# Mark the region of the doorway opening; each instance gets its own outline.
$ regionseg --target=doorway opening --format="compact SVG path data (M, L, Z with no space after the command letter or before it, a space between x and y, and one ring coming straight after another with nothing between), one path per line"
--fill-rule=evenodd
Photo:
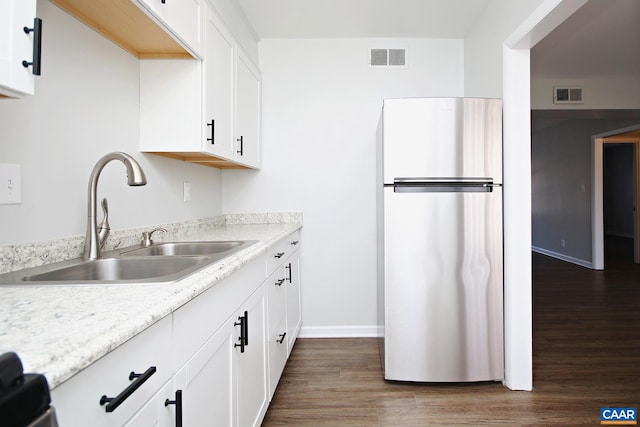
M605 223L604 196L605 192L604 181L604 160L605 146L609 147L620 146L630 144L632 148L625 151L633 156L632 215L633 258L635 263L640 263L640 216L636 210L640 201L640 125L637 125L597 135L592 136L592 175L593 179L592 192L592 256L594 269L602 270L605 266Z

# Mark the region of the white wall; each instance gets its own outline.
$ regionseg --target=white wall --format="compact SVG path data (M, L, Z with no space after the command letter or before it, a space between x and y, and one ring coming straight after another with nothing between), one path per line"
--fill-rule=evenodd
M260 43L260 59L263 81L263 158L261 171L223 171L223 208L225 212L300 211L304 212L303 281L303 335L372 335L376 333L376 274L375 135L383 97L463 96L463 44L461 40L435 40L415 39L371 40L367 39L267 40ZM409 48L409 68L405 70L387 70L371 69L368 64L368 49L380 46Z
M139 81L138 60L47 1L40 1L37 14L43 19L43 55L42 76L36 78L36 95L19 100L0 99L0 163L20 164L22 169L22 205L0 205L0 245L38 241L84 234L87 215L87 186L91 170L98 159L108 152L119 150L131 154L140 162L148 178L148 185L143 187L127 187L125 167L119 162L111 162L104 170L98 186L99 197L107 197L109 201L111 228L118 229L213 216L221 213L220 171L140 153L138 149L139 122L138 103ZM192 202L182 202L182 181L191 181Z
M483 13L465 37L465 96L472 97L502 97L503 83L502 75L503 56L502 45L507 38L544 0L492 0L487 6Z
M536 79L531 81L531 106L532 110L543 109L556 109L560 110L575 109L640 109L640 86L638 76L629 76L612 74L595 79ZM571 87L575 86L582 87L584 102L580 104L553 104L553 90L554 86ZM612 64L612 71L615 71L615 64Z
M534 250L557 258L590 268L594 268L592 253L592 174L592 136L640 123L640 110L621 110L541 111L532 111L534 128L532 135L532 242Z

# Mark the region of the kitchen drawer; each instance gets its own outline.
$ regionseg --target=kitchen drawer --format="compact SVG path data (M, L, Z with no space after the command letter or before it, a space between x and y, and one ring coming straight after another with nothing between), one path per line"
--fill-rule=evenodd
M268 275L274 272L276 268L282 264L292 253L296 251L300 241L300 231L297 230L280 241L267 251L267 273Z
M255 259L186 304L174 312L174 332L173 337L174 359L174 369L180 369L187 361L223 324L244 302L248 296L254 293L262 284L266 276L264 272L264 254Z
M150 400L171 377L171 316L167 316L91 365L52 390L52 403L55 408L60 426L69 427L83 427L122 426ZM106 405L100 405L101 396L105 395L112 398L117 396L132 383L129 378L131 372L141 374L153 366L157 371L112 412L105 412Z

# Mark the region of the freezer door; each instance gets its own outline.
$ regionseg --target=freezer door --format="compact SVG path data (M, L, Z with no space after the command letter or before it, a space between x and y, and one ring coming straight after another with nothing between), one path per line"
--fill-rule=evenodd
M390 380L440 382L502 380L503 375L503 302L502 189L498 187L489 193L397 193L392 186L383 189L384 205L384 358L385 378Z
M383 113L383 141L382 145L383 179L385 184L392 184L395 177L492 177L495 183L502 183L502 104L500 99L465 98L414 98L384 100Z

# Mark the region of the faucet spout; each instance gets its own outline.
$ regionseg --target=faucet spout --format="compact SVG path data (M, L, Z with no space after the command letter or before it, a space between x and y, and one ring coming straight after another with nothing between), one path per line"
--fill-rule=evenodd
M87 228L84 247L84 259L96 259L100 257L101 253L101 243L98 235L96 214L97 206L97 185L100 174L105 165L113 160L118 160L124 163L127 170L128 179L127 184L130 186L141 186L147 183L145 175L141 167L133 157L123 152L113 152L104 156L97 162L92 171L90 176L88 188L88 215Z

